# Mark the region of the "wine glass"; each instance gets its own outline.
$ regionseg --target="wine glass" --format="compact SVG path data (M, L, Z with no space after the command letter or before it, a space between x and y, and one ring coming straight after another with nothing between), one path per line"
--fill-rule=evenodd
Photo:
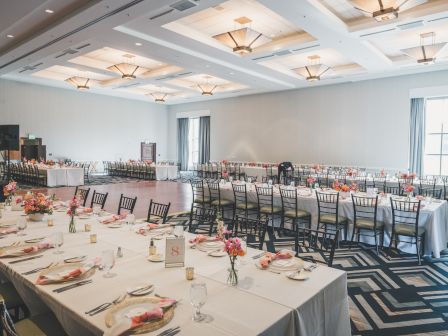
M114 276L114 274L112 273L110 273L110 271L113 267L115 263L115 255L113 250L106 250L102 252L102 264L106 272L103 276L106 278L110 278Z
M128 214L125 220L126 220L127 225L129 226L129 230L132 230L132 228L135 223L135 215L133 214Z
M198 322L202 321L204 319L204 315L200 313L200 308L205 304L207 297L207 288L205 283L194 283L191 285L190 292L190 302L192 306L193 306L195 310L193 316L193 321Z
M183 225L176 225L174 229L174 235L177 237L183 237L184 232L184 228Z
M24 231L27 227L27 222L25 218L22 217L17 219L17 227L18 231L17 235L20 236L25 236L26 234L21 231Z
M60 246L64 245L63 244L63 233L61 232L55 232L55 234L53 236L53 243L56 248L56 252L55 250L54 254L60 254L64 253L64 252L60 250Z
M96 205L97 206L93 206L93 213L95 216L99 216L100 210L101 212L101 207Z

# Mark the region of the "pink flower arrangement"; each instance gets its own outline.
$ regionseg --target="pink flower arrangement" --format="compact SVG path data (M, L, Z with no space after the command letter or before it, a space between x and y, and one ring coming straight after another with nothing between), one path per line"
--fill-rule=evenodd
M37 194L29 194L25 195L24 200L24 210L27 215L32 214L52 214L53 208L52 201L43 194L39 193Z
M222 178L224 178L224 179L228 178L229 175L227 171L223 171L222 174Z
M312 168L316 171L321 171L321 167L320 164L314 164Z
M17 204L21 204L23 201L24 200L20 197L18 197L15 199L15 203Z
M380 172L380 176L383 177L385 177L386 176L385 171L383 168Z
M240 238L232 237L224 241L225 246L224 249L228 255L230 260L231 268L230 266L227 282L232 285L238 285L238 276L237 272L235 268L235 263L238 256L245 256L245 251L242 246Z
M9 196L13 196L17 190L17 182L13 181L12 181L7 184L7 185L3 187L3 193L5 197Z
M68 215L72 216L72 217L76 215L77 210L80 206L80 203L77 197L72 197L74 198L70 201L69 206L67 212Z
M400 176L400 178L405 179L412 179L416 177L417 176L416 173L401 173Z
M412 193L414 191L415 187L413 185L407 184L409 185L407 185L402 189L407 193Z
M311 176L309 177L308 177L306 181L308 185L309 186L311 187L316 182L316 178L315 178Z
M342 184L337 181L339 180L335 180L332 185L332 188L337 191L345 192L349 192L351 189L351 187L345 184Z

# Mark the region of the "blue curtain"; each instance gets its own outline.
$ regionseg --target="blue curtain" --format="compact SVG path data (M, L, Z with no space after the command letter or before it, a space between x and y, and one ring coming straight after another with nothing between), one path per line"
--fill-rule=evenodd
M199 163L204 164L209 162L210 158L210 118L211 117L208 116L204 117L200 117L199 128Z
M426 102L424 98L412 98L411 101L410 126L410 144L409 167L410 172L415 172L419 176L423 174L424 143L425 141L425 108Z
M180 163L180 167L181 171L188 171L189 151L189 138L188 140L189 132L189 118L179 118L178 121L178 160Z

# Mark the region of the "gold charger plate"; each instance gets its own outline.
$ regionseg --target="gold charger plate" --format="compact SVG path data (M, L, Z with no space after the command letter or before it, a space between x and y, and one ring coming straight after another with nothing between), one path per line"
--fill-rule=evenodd
M160 298L156 297L143 297L139 298L129 298L108 310L105 319L107 327L111 327L120 320L126 317L127 314L132 311L140 308L148 311L156 307L160 301ZM141 326L132 330L131 334L139 334L151 332L160 329L169 323L174 316L175 305L173 305L164 311L164 315L161 319L148 322Z
M30 243L26 243L20 242L20 244L16 245L7 246L0 248L0 258L11 258L27 256L31 256L37 254L42 253L45 249L38 250L33 252L29 252L27 253L23 252L23 249L35 245L35 244Z
M50 274L64 271L69 272L70 270L74 270L85 265L84 263L63 263L65 264L61 264L51 267L40 272L39 276L45 276ZM92 266L92 268L80 276L67 279L62 279L56 280L48 279L46 283L44 284L51 284L62 283L81 280L87 278L91 276L95 273L96 268Z

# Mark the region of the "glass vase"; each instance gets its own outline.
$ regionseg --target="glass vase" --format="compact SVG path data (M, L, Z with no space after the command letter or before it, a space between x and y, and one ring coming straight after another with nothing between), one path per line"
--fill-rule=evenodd
M76 233L76 228L74 216L71 216L70 219L69 228L69 232L72 233Z
M238 284L238 270L236 269L234 264L231 264L231 265L228 269L227 284L231 286L237 286Z

